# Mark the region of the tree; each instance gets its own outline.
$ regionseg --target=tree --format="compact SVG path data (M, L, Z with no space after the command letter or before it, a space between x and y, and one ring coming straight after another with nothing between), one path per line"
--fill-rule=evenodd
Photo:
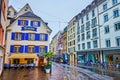
M50 62L50 58L51 58L55 56L53 52L46 52L44 55L47 60L47 64L48 66Z

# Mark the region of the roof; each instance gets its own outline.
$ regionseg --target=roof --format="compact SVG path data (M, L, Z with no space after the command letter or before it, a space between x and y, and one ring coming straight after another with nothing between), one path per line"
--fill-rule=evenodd
M17 12L15 8L11 5L7 8L11 8L16 12Z
M37 55L35 54L13 54L8 58L37 58Z
M37 18L42 19L40 17L36 15L32 12L28 11L30 12L27 12L19 16L20 17L28 17L33 18Z

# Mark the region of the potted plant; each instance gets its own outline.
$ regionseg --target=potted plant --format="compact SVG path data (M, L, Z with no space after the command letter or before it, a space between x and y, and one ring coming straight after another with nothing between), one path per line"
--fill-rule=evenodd
M50 73L52 68L51 69L52 65L52 62L50 62L50 58L54 57L54 53L52 52L46 52L44 55L45 59L46 57L47 63L45 66L46 66L46 73Z

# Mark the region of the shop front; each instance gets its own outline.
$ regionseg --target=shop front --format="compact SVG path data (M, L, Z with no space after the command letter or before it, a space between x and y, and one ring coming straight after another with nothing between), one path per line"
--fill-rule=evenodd
M10 67L15 67L19 65L20 66L29 66L27 67L32 66L36 66L37 59L37 55L35 54L12 54L9 58L9 63L10 61L9 65L10 63Z
M104 63L106 63L110 65L115 64L120 64L120 49L113 49L109 50L104 50L103 53L104 59Z

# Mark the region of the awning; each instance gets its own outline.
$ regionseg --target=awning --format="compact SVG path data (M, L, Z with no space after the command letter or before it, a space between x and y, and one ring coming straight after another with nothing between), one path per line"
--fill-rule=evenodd
M35 54L13 54L8 58L37 58L37 55Z

